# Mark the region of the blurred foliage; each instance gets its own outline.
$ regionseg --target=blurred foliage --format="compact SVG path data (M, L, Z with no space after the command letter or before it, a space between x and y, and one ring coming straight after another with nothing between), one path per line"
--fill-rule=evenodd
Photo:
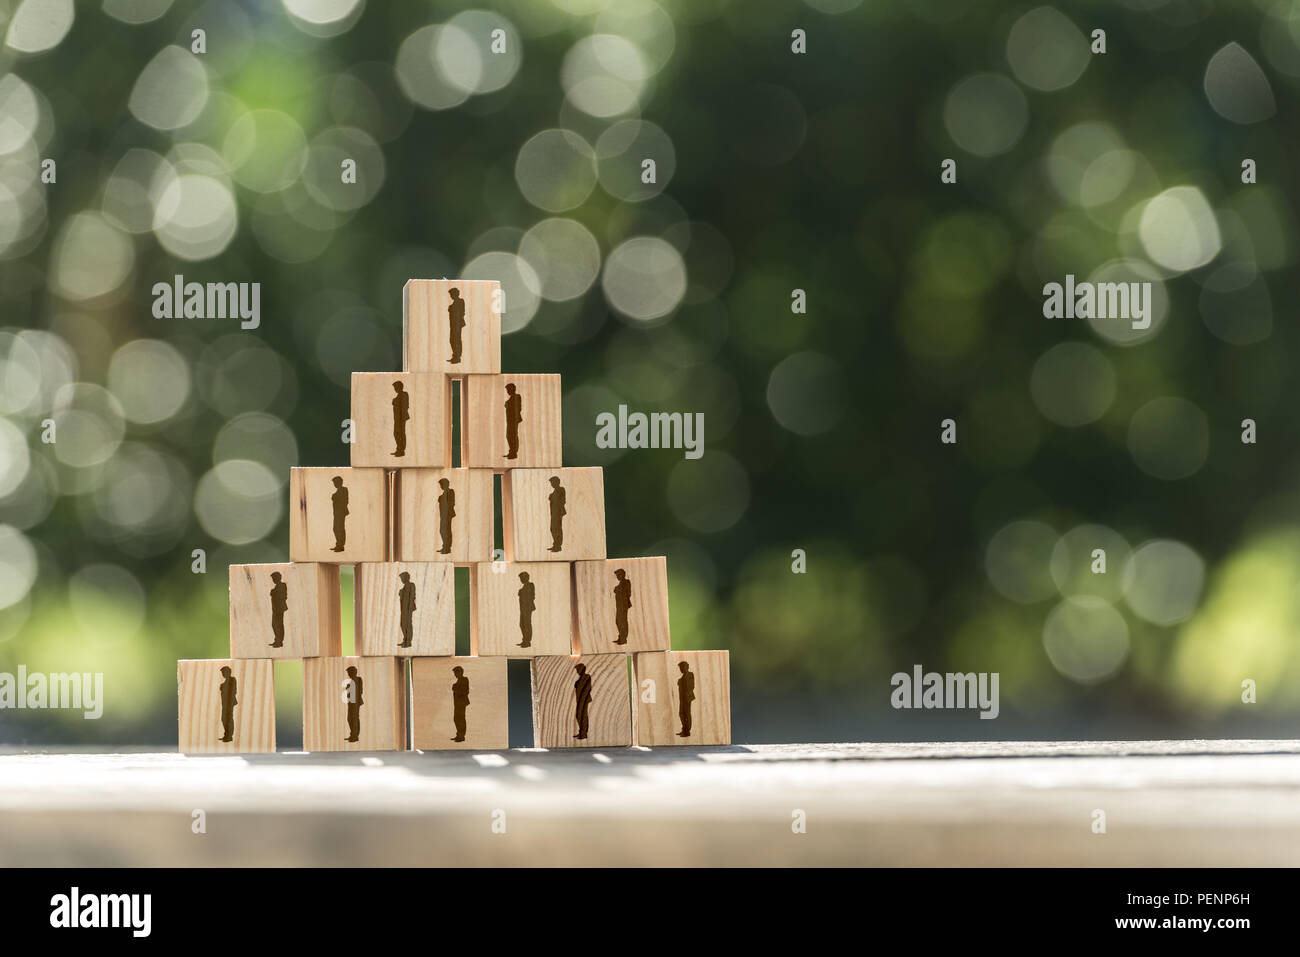
M1293 491L1300 463L1290 428L1297 332L1280 313L1295 291L1294 130L1284 123L1300 84L1300 4L1133 0L1033 8L990 1L507 0L477 3L173 2L81 4L60 33L61 2L4 0L0 20L0 494L0 670L105 672L106 715L0 713L0 741L168 740L175 659L225 654L227 564L287 557L286 467L343 463L348 373L399 367L402 283L413 277L501 278L508 292L503 368L564 374L566 462L603 465L610 555L668 554L674 645L731 648L739 718L779 702L858 701L858 713L888 718L889 675L912 668L1002 673L1002 721L1083 733L1100 714L1169 716L1169 727L1201 730L1230 714L1285 716L1300 707L1300 518ZM1042 286L1068 274L1152 281L1157 315L1146 333L1115 322L1042 318ZM595 415L618 408L705 413L705 455L595 447ZM243 331L233 319L154 319L152 288L179 273L192 282L260 282L261 327ZM1096 598L1066 533L1085 525L1110 542L1112 587ZM872 736L819 710L823 736ZM1258 712L1240 704L1243 679L1259 682ZM357 185L338 182L346 158L357 159ZM1242 184L1245 157L1257 161L1259 184ZM1242 444L1242 419L1257 423L1258 444ZM947 418L957 422L957 445L938 441ZM957 182L940 182L943 159L956 159ZM807 292L807 314L792 313L792 290ZM807 31L807 54L791 52L794 29ZM1106 53L1088 52L1096 28L1106 30ZM206 574L191 572L195 548L207 550ZM57 181L41 183L43 159L56 161ZM657 161L657 183L641 179L645 157ZM51 417L60 440L40 441Z

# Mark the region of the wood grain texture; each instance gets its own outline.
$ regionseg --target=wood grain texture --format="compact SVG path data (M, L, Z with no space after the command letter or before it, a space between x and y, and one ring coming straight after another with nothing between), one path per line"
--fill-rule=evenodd
M637 745L654 747L676 745L706 746L731 744L729 651L719 650L647 652L634 655L635 737ZM693 686L694 699L682 708L682 689ZM683 674L681 664L687 665L689 674Z
M188 754L273 753L276 748L273 661L269 659L245 660L230 659L226 660L180 660L177 664L178 694L178 735L179 751ZM226 686L227 676L222 674L222 668L229 668L233 686ZM229 729L231 741L223 741Z
M569 655L573 652L570 571L569 563L553 562L521 563L500 562L474 565L470 567L471 613L471 651L473 655L525 658L541 655ZM528 647L522 647L524 637L521 617L525 612L521 593L525 586L520 576L526 574L533 589L533 610L528 619L532 629Z
M405 662L397 657L333 657L304 659L303 666L303 749L308 752L341 751L406 750L406 685ZM356 707L357 741L350 741L348 667L355 667L361 682L360 704Z
M190 757L114 746L42 753L32 747L0 748L0 858L9 866L314 867L449 866L602 866L1293 867L1300 859L1300 740L997 741L798 744L605 750L598 761L586 750L509 750L484 763L468 752L385 753L378 764L352 754ZM195 836L190 829L192 808L209 809L209 836ZM498 807L509 810L509 836L493 833L487 824ZM1091 810L1105 808L1110 834L1092 833ZM791 811L806 810L808 833L791 834ZM222 823L216 837L214 807Z
M466 468L446 469L403 469L394 473L394 559L405 561L468 563L489 561L493 558L494 518L493 471ZM445 478L453 495L454 513L450 518L451 550L444 554L441 496L445 493L440 483Z
M502 750L508 748L508 687L506 658L461 657L417 658L411 661L411 715L413 747L417 750ZM463 707L464 736L462 741L455 740L459 733L456 721L457 704L455 688L461 676L468 682L468 703ZM456 667L462 669L462 676L455 675Z
M290 474L290 560L296 562L316 562L346 564L367 561L385 561L387 557L388 529L387 480L385 470L377 468L292 468ZM341 552L332 550L336 543L335 486L333 480L340 477L348 493L348 514L343 517L344 547Z
M355 645L357 654L363 656L449 656L455 654L455 607L454 566L444 562L390 562L386 563L360 563L355 567L354 598ZM404 646L402 589L407 585L401 578L402 573L409 575L409 584L414 586L414 610L410 617L410 646Z
M502 301L499 282L478 280L441 280L411 279L403 289L403 369L407 371L443 372L458 376L477 373L496 373L501 371L501 316L498 310ZM449 308L454 300L450 291L455 288L465 304L463 317L465 321L461 334L461 353L458 362L452 362L451 323Z
M577 625L577 650L584 654L611 653L665 650L670 648L669 606L666 557L643 557L574 563L574 596ZM620 588L630 592L630 606L621 611ZM620 570L631 587L624 586L617 575Z
M465 438L466 464L472 468L559 468L562 464L562 396L561 377L555 374L474 375L466 377L462 419L466 423ZM518 398L519 420L513 430L509 422L508 406L513 406ZM516 440L514 458L509 457L512 431ZM514 396L510 395L507 386L515 388Z
M632 743L631 710L627 656L622 654L534 658L531 664L534 746L541 748L608 747L627 746ZM590 701L587 708L587 731L585 739L577 737L581 732L577 683L581 680L579 666L584 667L590 680Z
M352 467L445 467L451 465L451 379L445 375L434 373L353 373L351 377L351 418L353 422L353 441L349 447ZM408 418L401 422L394 404L400 398L395 384L401 384ZM395 430L400 421L404 445L399 446Z
M337 656L341 654L340 580L338 566L318 563L273 563L229 566L229 615L230 653L232 658L294 659L318 656ZM282 585L283 604L272 596L278 585ZM281 576L278 584L272 577L273 573ZM278 637L282 646L273 647Z
M603 471L597 468L513 469L505 473L502 480L504 529L503 541L506 559L510 561L568 561L602 559L606 558ZM565 495L565 514L559 516L561 537L559 550L554 552L552 478L558 478Z

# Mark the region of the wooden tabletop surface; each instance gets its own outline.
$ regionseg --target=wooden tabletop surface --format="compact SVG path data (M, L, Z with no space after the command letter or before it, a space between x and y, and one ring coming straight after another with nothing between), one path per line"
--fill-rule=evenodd
M0 866L27 865L1079 865L1300 865L1300 741L1203 740L1199 741L752 745L728 747L469 753L280 754L248 757L186 757L172 753L0 752Z

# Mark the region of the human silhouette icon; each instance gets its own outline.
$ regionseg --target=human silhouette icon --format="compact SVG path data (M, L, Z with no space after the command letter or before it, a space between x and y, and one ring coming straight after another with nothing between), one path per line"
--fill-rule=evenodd
M573 737L578 740L586 739L588 735L589 719L588 712L592 697L592 679L587 673L586 664L578 663L575 667L578 678L574 685L575 693L575 717L578 733Z
M448 307L450 348L451 352L450 363L459 364L461 360L462 348L462 333L466 324L465 315L465 302L462 298L458 288L452 287L449 292L451 300Z
M532 627L532 616L536 606L535 599L535 584L531 582L529 574L522 571L519 575L521 586L518 592L519 606L519 624L522 640L519 647L526 648L531 647Z
M517 459L519 442L519 426L522 421L522 397L518 392L515 383L507 383L505 387L507 395L505 404L507 453L505 458L512 459Z
M282 574L278 572L272 572L271 577L273 584L269 594L271 610L271 621L273 637L270 647L277 648L283 647L285 630L284 625L284 618L287 611L287 584L282 581Z
M355 666L349 666L346 670L348 677L346 682L347 720L349 735L346 740L351 743L359 742L360 726L360 709L364 703L363 696L363 681Z
M410 398L401 381L394 381L393 386L395 396L392 401L393 415L393 432L395 447L393 457L404 457L406 449L406 424L410 418L409 410Z
M399 591L400 613L400 627L403 637L398 647L411 647L413 636L413 616L416 609L416 586L411 580L409 572L400 573L399 578L402 583Z
M629 630L628 613L632 605L631 596L632 586L625 569L615 569L615 576L618 582L613 591L616 610L616 624L618 636L614 643L622 645L627 643Z
M453 719L457 735L452 740L456 742L464 742L467 728L466 717L466 710L470 702L469 694L470 690L470 683L468 678L464 676L464 670L462 666L457 666L452 669L455 680L451 688L453 699L454 712Z
M452 518L456 515L455 504L455 492L451 487L448 479L444 477L437 480L441 491L437 498L441 544L439 554L450 554L452 547Z
M688 663L683 661L678 664L681 675L677 681L679 702L679 718L682 730L677 734L681 737L690 737L692 722L692 703L695 699L695 675L690 671Z
M220 670L222 678L219 688L221 707L221 719L223 734L220 740L224 742L233 742L234 726L234 709L237 704L237 679L235 679L229 666L223 666Z
M333 511L333 529L335 540L335 544L331 550L335 552L344 552L346 537L346 517L349 513L349 493L344 484L341 476L335 476L332 481L336 490L331 496Z
M567 512L566 504L567 496L558 476L552 476L549 481L553 490L548 497L550 509L550 529L552 541L549 551L558 552L562 550L563 540L563 518Z

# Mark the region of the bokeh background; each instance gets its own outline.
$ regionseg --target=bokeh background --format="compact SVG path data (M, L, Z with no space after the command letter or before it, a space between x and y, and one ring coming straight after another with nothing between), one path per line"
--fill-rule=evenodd
M1300 714L1300 446L1295 437L1295 124L1288 124L1300 87L1300 3L1190 0L1023 4L977 0L507 0L503 2L0 0L0 670L104 672L104 718L54 711L0 711L0 744L173 744L176 658L226 655L226 565L287 559L287 469L344 462L349 373L400 367L401 285L410 277L497 278L506 290L504 368L564 373L566 463L604 465L610 555L668 554L674 644L732 650L736 741L1290 735ZM1148 331L1114 320L1044 319L1041 286L1065 277L1152 282L1156 313ZM912 669L999 672L1002 715L892 710L890 675ZM154 319L152 286L179 273L188 281L260 282L262 326L245 332L234 320ZM635 411L703 412L706 453L595 448L595 416L623 403ZM277 677L281 746L299 741L295 665ZM526 742L526 680L516 668L513 740ZM958 444L940 444L944 418L957 420ZM341 183L342 160L356 160L357 183ZM943 160L956 159L957 183L940 182ZM1258 443L1241 442L1245 418L1256 421ZM1106 549L1106 574L1090 570L1096 547ZM1257 162L1258 183L1241 182L1246 158ZM792 30L806 31L807 53L792 52Z

